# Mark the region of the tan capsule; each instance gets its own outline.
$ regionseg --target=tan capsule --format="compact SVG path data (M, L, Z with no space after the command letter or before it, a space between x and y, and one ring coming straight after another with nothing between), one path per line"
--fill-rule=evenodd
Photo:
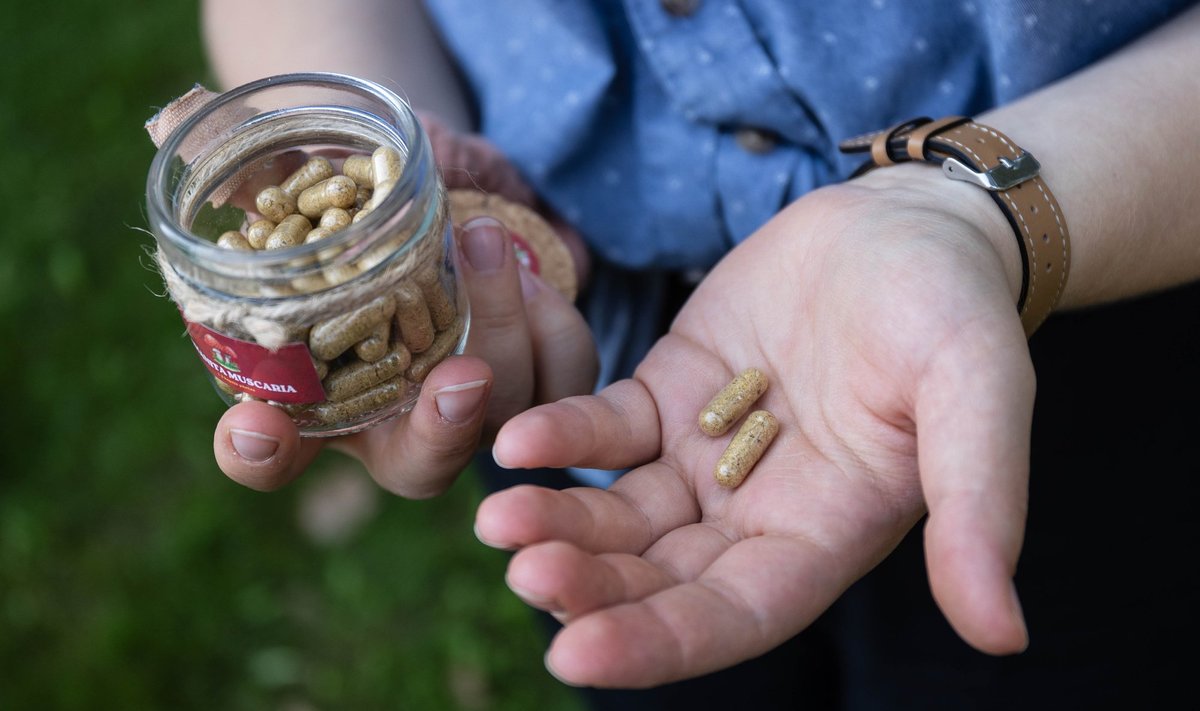
M310 411L317 420L324 424L334 424L356 420L372 412L380 409L404 396L410 386L403 378L398 376L342 402L327 401L312 407Z
M319 218L324 211L332 207L347 208L353 205L357 189L353 181L345 176L333 176L314 185L301 192L297 199L297 206L300 213L310 218Z
M310 352L310 357L315 371L319 380L324 380L330 371L329 362L312 357Z
M372 157L364 154L356 154L345 157L342 168L342 173L352 179L357 185L367 187L373 186L374 182L372 171Z
M390 337L390 320L379 324L371 334L354 345L354 350L359 359L366 362L375 362L388 353Z
M277 186L270 186L259 192L256 198L256 209L264 217L276 223L283 221L286 217L294 213L297 207L296 200Z
M427 266L414 277L416 282L420 287L434 325L439 330L444 329L454 321L457 315L457 308L447 293L442 283L439 271L434 266Z
M311 158L302 166L285 179L280 185L281 189L290 196L297 197L306 189L334 175L334 170L329 160L320 156Z
M769 412L764 409L751 413L735 435L716 465L714 473L719 485L733 489L742 483L779 432L779 421Z
M417 383L423 382L432 368L452 353L458 345L464 325L462 319L456 318L448 328L438 334L430 348L413 358L405 373L405 377L410 381Z
M720 436L730 429L750 408L767 389L768 383L766 376L758 369L748 368L737 376L713 397L699 415L699 427L708 436Z
M334 232L333 228L328 227L318 226L308 231L305 236L303 242L307 244L324 239Z
M304 215L293 214L284 218L269 235L264 246L268 250L278 249L295 246L301 244L311 228L311 224Z
M246 231L246 238L250 245L255 249L264 250L267 240L278 224L268 219L261 219L249 225Z
M384 183L394 183L400 179L404 163L400 154L396 149L386 146L379 146L371 155L371 169L372 184L377 190Z
M364 207L366 203L370 200L373 194L373 189L369 187L360 186L356 193L355 203L354 207L360 209Z
M331 207L323 212L318 223L318 228L327 228L333 231L344 228L351 223L352 216L346 209L339 207Z
M371 209L364 206L355 213L352 218L352 224L355 224L362 220L366 218L372 211Z
M436 335L436 331L420 288L413 283L404 283L395 294L397 305L395 319L397 330L400 338L412 353L422 353L432 345Z
M217 246L225 249L244 250L249 250L253 249L250 243L242 233L238 231L227 231L220 235L216 242Z
M324 360L332 360L358 342L371 335L377 325L391 319L395 310L395 299L390 295L383 295L346 314L329 319L313 326L309 335L310 351L314 357Z
M363 203L361 210L366 211L374 210L390 193L395 188L395 181L385 181L375 186L368 200Z
M322 380L327 400L332 401L343 401L403 373L408 367L411 361L411 356L403 344L397 344L382 357L373 362L355 362L341 367L331 372Z

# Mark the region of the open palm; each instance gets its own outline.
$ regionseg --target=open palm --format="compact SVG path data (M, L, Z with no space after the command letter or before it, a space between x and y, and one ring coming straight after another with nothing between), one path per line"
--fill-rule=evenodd
M553 672L572 684L645 687L713 671L765 652L812 623L847 587L881 561L925 512L929 575L937 602L964 639L986 652L1005 653L1023 649L1026 633L1011 582L1024 527L1033 372L1000 256L979 228L912 194L872 190L868 184L830 187L799 200L726 257L703 282L630 380L617 382L596 396L576 397L530 410L504 425L495 443L496 460L506 466L636 467L607 490L518 487L489 496L477 512L477 533L491 545L516 549L507 580L517 595L565 621L546 659ZM712 394L746 366L763 369L772 384L759 403L779 418L781 433L746 481L734 491L716 485L712 469L731 436L708 438L697 427L697 416Z

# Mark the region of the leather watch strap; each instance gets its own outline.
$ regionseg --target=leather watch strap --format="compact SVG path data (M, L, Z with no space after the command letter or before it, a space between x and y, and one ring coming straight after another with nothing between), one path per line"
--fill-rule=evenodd
M856 175L876 167L916 160L939 164L947 177L972 183L985 188L1003 212L1017 237L1022 263L1022 283L1017 306L1026 336L1031 336L1057 304L1068 278L1070 263L1070 241L1065 219L1055 198L1038 173L1040 167L1035 158L1004 135L967 117L951 116L936 121L923 117L903 122L890 128L849 139L838 146L845 153L869 152L872 159L857 171Z

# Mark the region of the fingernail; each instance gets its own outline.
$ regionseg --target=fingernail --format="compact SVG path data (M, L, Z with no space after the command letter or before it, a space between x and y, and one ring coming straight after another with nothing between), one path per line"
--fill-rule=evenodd
M483 401L488 380L484 379L445 387L438 390L434 393L435 404L441 417L448 421L456 423L465 421L477 413Z
M506 583L512 592L516 595L523 601L530 605L549 613L564 612L561 606L553 599L533 593L506 580Z
M279 439L261 433L238 429L230 429L231 442L235 450L242 458L252 462L262 462L273 456L278 449L280 443Z
M523 267L518 269L523 298L526 302L531 300L541 291L541 283L540 279L527 269Z
M482 535L479 530L478 523L474 523L473 528L474 534L481 543L490 547L503 550L511 550L515 549L515 546L511 544L490 540Z
M555 669L551 662L550 655L550 649L544 656L544 665L548 672L557 680L567 686L578 687L583 686L580 684L568 681Z
M503 225L497 220L487 217L479 217L468 221L464 226L460 241L464 255L471 267L478 271L491 271L499 268L504 263L505 251L505 231Z
M494 443L492 450L492 456L495 464L503 469L511 469L514 468L504 463L499 457L496 451L496 447Z

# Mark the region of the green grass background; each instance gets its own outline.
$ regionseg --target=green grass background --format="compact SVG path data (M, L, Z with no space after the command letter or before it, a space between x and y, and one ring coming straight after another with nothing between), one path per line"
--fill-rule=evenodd
M348 540L322 546L304 534L296 515L308 488L357 466L333 454L322 458L308 477L278 493L257 494L229 482L212 463L210 432L222 409L185 337L180 319L145 263L144 178L155 149L141 126L159 107L207 77L195 3L116 2L7 3L0 24L0 167L0 376L6 381L0 431L0 709L573 709L577 700L541 666L545 642L530 613L502 584L506 555L484 548L471 534L471 520L482 489L469 473L444 497L421 503L381 495L377 512Z

